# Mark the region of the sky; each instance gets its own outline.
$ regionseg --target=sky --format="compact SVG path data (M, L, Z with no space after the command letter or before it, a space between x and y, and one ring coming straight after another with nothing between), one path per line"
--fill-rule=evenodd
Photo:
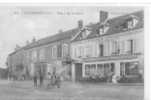
M65 31L70 29L73 28L77 27L77 21L79 20L83 20L85 26L86 25L91 23L95 23L99 21L99 11L102 10L107 11L109 14L109 18L110 18L114 17L133 12L138 11L144 9L140 7L113 7L89 6L39 6L0 6L0 67L5 68L6 68L6 59L9 53L13 52L16 45L22 46L26 45L26 43L27 39L30 43L34 36L36 40L52 35L56 34L59 30Z

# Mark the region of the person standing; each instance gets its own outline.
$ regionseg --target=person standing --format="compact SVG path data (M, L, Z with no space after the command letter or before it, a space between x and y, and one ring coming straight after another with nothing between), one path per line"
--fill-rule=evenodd
M40 66L39 74L40 76L40 86L44 85L43 84L44 76L44 71L43 66Z
M34 85L35 89L37 86L38 73L35 65L36 64L31 64L31 73L29 74L31 74Z
M35 75L33 76L34 84L35 89L37 86L38 72L36 71L35 70Z

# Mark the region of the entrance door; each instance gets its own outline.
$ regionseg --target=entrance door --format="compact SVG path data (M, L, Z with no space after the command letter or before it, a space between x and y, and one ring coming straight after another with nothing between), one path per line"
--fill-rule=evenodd
M78 81L82 78L82 63L76 63L75 66L75 80Z

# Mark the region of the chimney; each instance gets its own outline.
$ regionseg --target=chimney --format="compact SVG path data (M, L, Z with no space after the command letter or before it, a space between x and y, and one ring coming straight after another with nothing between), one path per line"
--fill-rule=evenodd
M100 18L100 23L103 23L105 20L106 22L106 20L108 17L108 12L104 11L100 11L100 13L99 18L100 16L99 20Z
M83 26L83 22L84 21L80 20L78 22L78 27L80 30Z

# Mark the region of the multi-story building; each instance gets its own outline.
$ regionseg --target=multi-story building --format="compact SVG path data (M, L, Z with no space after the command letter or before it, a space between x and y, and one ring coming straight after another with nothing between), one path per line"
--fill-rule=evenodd
M77 28L68 31L59 33L53 36L48 37L37 41L25 47L26 63L31 73L33 72L34 68L33 68L35 64L40 63L42 64L43 68L45 68L45 70L50 72L51 71L54 69L61 72L62 71L64 71L64 75L65 73L67 77L71 76L70 66L71 66L70 62L68 61L70 58L70 40L72 36L78 32L79 28ZM67 76L68 75L70 76Z
M7 64L9 68L9 75L11 79L11 77L16 78L22 78L23 75L25 78L26 72L26 68L24 67L25 61L24 63L25 59L24 52L24 48L19 48L15 50L15 51L8 55L7 60Z
M71 57L74 61L73 65L72 66L72 77L74 81L76 80L80 80L83 78L96 76L103 77L108 74L110 73L114 73L114 75L119 76L131 77L143 72L143 67L144 69L143 63L144 47L144 16L143 11L140 11L121 16L109 19L108 18L108 13L101 10L100 15L100 22L99 22L95 24L88 25L84 27L72 38L71 43Z
M8 56L9 60L8 62L9 62L8 66L11 68L15 68L18 64L17 62L19 62L23 65L26 70L27 73L27 70L29 74L31 77L33 73L36 69L35 68L35 65L37 69L39 67L37 66L42 66L42 68L44 68L45 73L50 72L54 71L52 70L57 70L58 73L62 73L65 78L70 79L71 73L71 68L70 51L70 39L79 31L82 26L81 21L78 22L78 27L67 31L60 31L55 35L51 36L35 41L35 40L18 50ZM22 57L23 59L18 58L18 57ZM23 56L20 54L21 52L23 55Z
M110 73L114 73L117 76L134 76L139 73L143 73L144 68L143 64L144 58L143 60L144 50L144 12L140 11L117 17L109 19L108 16L108 12L100 11L100 21L95 24L90 24L83 27L83 21L78 21L78 27L64 32L60 31L58 34L38 40L31 43L25 46L14 52L8 56L8 66L12 69L16 69L16 66L23 65L24 71L21 72L28 72L31 76L35 68L39 64L45 69L45 73L50 72L56 70L63 73L65 77L72 76L73 81L93 76L97 76L101 77L105 76Z

